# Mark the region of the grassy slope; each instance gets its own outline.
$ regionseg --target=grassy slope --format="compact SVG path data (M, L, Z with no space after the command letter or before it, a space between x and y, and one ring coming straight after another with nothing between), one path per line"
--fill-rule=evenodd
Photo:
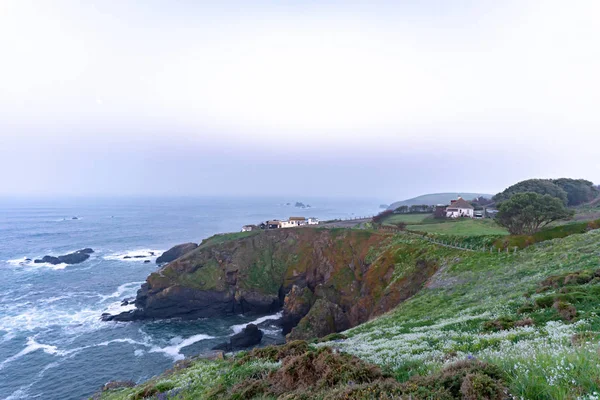
M556 311L548 308L519 313L519 309L531 301L546 294L533 294L532 300L527 300L523 294L534 292L539 283L548 276L584 269L597 269L600 265L600 229L589 233L544 243L513 255L495 255L471 253L456 253L457 261L432 280L429 287L384 316L348 331L349 339L336 343L325 343L392 370L400 380L413 373L423 374L439 369L442 364L468 357L474 357L495 363L503 368L509 376L511 392L518 397L529 399L572 399L600 390L600 358L597 351L598 346L595 333L588 333L592 343L577 347L572 345L571 338L577 332L597 332L600 327L600 318L596 315L598 299L580 307L577 322L564 322ZM522 320L529 317L536 321L535 325L497 332L484 332L484 323L500 317Z
M591 232L543 243L514 254L487 254L463 252L424 243L421 239L399 235L393 239L398 247L413 246L429 256L448 260L448 266L436 274L422 291L387 314L346 332L347 339L321 343L316 346L331 346L381 366L402 382L412 375L434 373L450 362L467 358L475 358L491 362L505 371L510 390L517 398L534 399L593 399L592 392L600 392L600 357L598 353L598 332L600 328L599 279L575 287L573 294L557 294L555 289L535 294L541 282L549 276L587 269L594 270L600 268L600 229ZM104 394L103 398L120 399L142 398L156 388L183 399L204 398L218 387L231 387L249 377L260 377L280 368L280 364L258 360L249 364L237 365L223 361L195 361L191 367L172 374L163 376L136 388ZM540 303L550 296L569 296L579 313L573 321L567 321L553 308L532 308L536 301ZM485 323L500 318L511 321L531 319L534 325L496 331L488 331Z

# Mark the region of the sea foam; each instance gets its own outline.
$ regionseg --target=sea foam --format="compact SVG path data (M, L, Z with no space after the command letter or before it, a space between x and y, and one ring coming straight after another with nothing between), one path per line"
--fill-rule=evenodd
M278 313L271 315L264 316L257 319L256 320L241 324L234 325L230 327L233 330L234 334L240 333L248 324L253 324L257 325L266 321L271 320L277 320L281 318L282 316L282 312L278 312Z
M149 351L151 353L155 353L159 352L171 357L175 360L181 360L186 357L180 353L182 348L187 347L195 343L203 340L215 338L208 335L202 334L198 334L192 336L185 339L178 337L171 339L171 345L164 347L153 346Z

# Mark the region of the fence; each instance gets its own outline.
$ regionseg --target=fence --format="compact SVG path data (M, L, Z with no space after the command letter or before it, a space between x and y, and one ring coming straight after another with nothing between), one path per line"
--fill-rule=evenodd
M504 249L497 248L497 249L492 246L478 246L466 244L458 242L446 241L442 240L419 233L399 229L395 228L382 226L378 229L384 231L409 235L417 236L434 244L446 247L465 251L486 253L495 254L510 254L511 252L516 255L518 248L516 245L511 251L508 247Z

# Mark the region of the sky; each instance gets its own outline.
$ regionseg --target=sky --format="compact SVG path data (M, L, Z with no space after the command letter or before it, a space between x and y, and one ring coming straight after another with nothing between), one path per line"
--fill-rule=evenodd
M397 200L435 191L495 193L516 182L527 178L574 177L600 182L600 41L600 1L491 0L461 1L155 1L0 0L0 196L123 195L350 196Z

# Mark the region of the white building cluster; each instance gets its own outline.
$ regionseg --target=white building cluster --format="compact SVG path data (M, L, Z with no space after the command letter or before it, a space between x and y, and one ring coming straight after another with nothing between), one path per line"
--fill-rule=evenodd
M246 232L261 229L277 229L298 227L308 225L318 225L320 221L316 218L312 217L307 218L305 217L291 217L287 220L270 220L263 222L258 225L246 225L242 227L242 232Z

